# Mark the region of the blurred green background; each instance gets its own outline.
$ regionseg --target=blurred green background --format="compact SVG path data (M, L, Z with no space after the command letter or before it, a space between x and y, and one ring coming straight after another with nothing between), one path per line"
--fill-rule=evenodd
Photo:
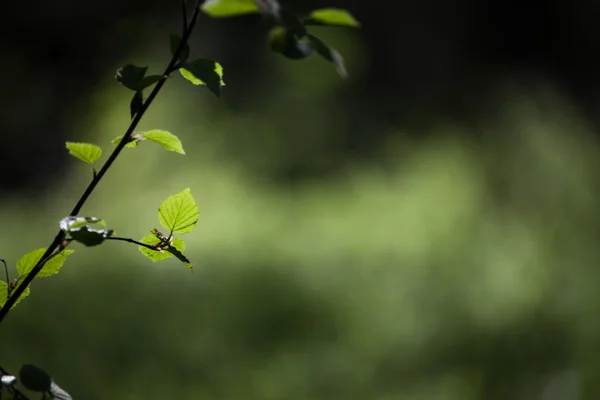
M139 238L158 225L157 208L165 198L190 186L202 214L197 228L186 237L187 255L196 266L193 275L175 258L155 264L141 256L136 246L113 242L91 249L77 245L59 276L34 281L32 292L0 326L0 364L14 374L24 362L40 365L76 399L402 399L597 399L600 395L600 294L598 197L600 186L598 134L572 101L548 79L506 80L487 100L492 113L479 113L466 124L416 112L415 118L428 118L427 133L365 116L363 129L384 139L373 143L367 160L342 145L362 106L349 107L339 100L369 66L368 50L356 32L323 31L322 36L346 56L350 80L341 80L330 65L317 58L293 63L263 51L254 62L269 64L267 84L253 90L242 106L236 103L245 65L241 62L224 65L226 83L222 100L174 75L154 104L139 129L167 129L182 140L187 156L181 156L149 143L125 150L82 211L105 219L118 235ZM113 139L129 124L129 92L112 81L111 71L133 61L159 71L169 57L166 32L149 24L132 54L117 57L78 104L70 105L65 131L45 139L57 153L64 152L65 167L49 172L39 196L24 190L5 191L0 199L1 255L13 265L21 255L47 244L89 180L91 172L62 148L64 139L102 144L106 160ZM31 136L11 139L21 146L35 146ZM39 162L37 150L22 156L33 165ZM8 167L6 174L19 174L19 169ZM389 93L393 101L403 93Z

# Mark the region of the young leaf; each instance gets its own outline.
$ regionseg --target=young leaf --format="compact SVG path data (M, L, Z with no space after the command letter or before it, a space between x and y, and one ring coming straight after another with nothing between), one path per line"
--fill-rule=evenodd
M201 10L208 15L215 18L229 17L252 13L259 12L259 7L254 0L205 0L201 7Z
M167 250L169 248L174 248L181 252L185 250L185 244L183 240L179 238L175 238L170 246L162 252L158 250L152 250L147 248L143 246L138 246L139 250L143 254L148 258L155 262L161 261L175 255L172 252ZM139 242L151 245L156 245L161 241L155 235L149 234L142 238Z
M47 277L58 273L68 256L75 251L70 249L65 249L52 258L47 262L39 273L35 278ZM17 263L16 268L20 276L26 276L33 268L40 259L46 250L44 247L30 252L20 258Z
M170 47L172 55L174 55L177 50L179 46L181 41L181 37L177 35L171 33L170 38ZM183 50L179 56L178 60L183 63L188 59L190 52L190 48L188 44L186 43L183 49Z
M164 201L160 206L158 215L160 223L164 227L171 232L181 234L190 232L196 226L199 216L198 207L188 187L180 193L171 196Z
M140 67L130 64L118 69L116 73L115 78L118 82L124 86L129 89L137 92L139 90L140 83L143 79L148 68L149 67Z
M318 54L327 60L333 63L339 75L343 78L347 78L347 72L344 63L343 58L340 53L336 50L329 47L322 41L317 37L311 34L307 35L313 45Z
M311 43L298 40L294 34L281 27L276 27L271 29L268 35L269 40L272 51L279 53L291 60L300 60L306 58L312 54L313 50Z
M143 105L143 92L141 91L136 91L132 98L130 102L130 117L133 119L135 115L139 112Z
M8 284L4 281L0 281L0 307L5 305L4 304L6 303L8 295ZM28 286L14 304L12 308L16 307L18 303L26 297L30 295L30 289ZM20 283L16 286L20 285ZM14 294L14 289L13 292Z
M124 146L128 148L133 148L138 146L138 144L145 138L137 134L133 134L135 135L132 135L133 140L129 142ZM123 137L123 135L120 135L111 141L111 142L115 147L119 144Z
M69 231L73 239L89 247L96 246L104 242L105 239L113 235L113 230L107 229L97 229L91 228L87 226L77 228L73 229Z
M183 77L191 82L195 85L206 85L218 98L220 94L220 86L224 86L225 84L223 80L223 69L221 65L213 60L205 59L198 59L192 62L185 63L183 67L179 69L180 72Z
M66 147L71 155L89 164L93 164L102 154L102 150L99 146L87 143L66 142Z
M329 25L347 26L352 27L360 27L360 23L347 11L342 9L332 8L327 8L323 9L314 10L309 16L309 20L305 21L309 26L315 23Z
M140 133L140 135L163 146L167 150L176 152L180 154L185 154L185 151L183 149L182 144L178 137L174 135L167 131L161 130L151 130L144 132Z

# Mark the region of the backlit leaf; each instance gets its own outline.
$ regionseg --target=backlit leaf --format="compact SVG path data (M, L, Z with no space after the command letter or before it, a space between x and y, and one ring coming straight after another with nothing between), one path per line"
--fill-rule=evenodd
M4 304L6 303L8 294L8 284L4 281L0 281L0 307L5 305ZM31 291L29 287L27 287L19 298L14 304L12 308L16 307L25 297L29 296ZM21 284L20 282L19 285ZM13 292L14 294L14 289Z
M66 249L50 259L44 266L41 271L37 274L36 278L47 277L58 273L60 269L63 265L67 257L75 251L70 249ZM45 248L39 248L28 253L20 258L17 262L16 268L20 276L26 276L34 267L40 259L46 250Z
M174 256L173 253L166 250L161 251L149 249L143 246L138 246L139 250L143 254L148 258L155 262L161 261ZM160 241L154 234L150 234L139 240L140 242L151 245L157 245ZM183 240L179 238L175 238L172 243L169 247L173 247L180 252L185 251L185 244Z
M201 10L208 15L216 18L229 17L252 13L259 12L259 7L254 0L205 0L201 7Z
M167 150L176 152L180 154L185 154L185 151L183 149L182 144L178 137L174 135L167 131L161 130L149 130L151 131L141 132L140 135L163 146Z
M66 142L66 147L71 155L89 164L93 164L102 154L102 150L99 146L87 143Z
M166 199L160 206L158 215L160 223L170 232L183 234L191 231L196 225L199 218L199 214L198 207L188 187L185 190Z
M314 22L327 25L334 25L354 27L360 27L360 23L347 11L342 9L332 8L325 8L312 11L306 24L311 24Z
M198 59L192 62L185 63L183 67L179 69L180 72L183 77L191 82L195 85L206 85L216 96L220 96L220 87L225 85L223 78L223 69L221 65L213 60L207 59Z

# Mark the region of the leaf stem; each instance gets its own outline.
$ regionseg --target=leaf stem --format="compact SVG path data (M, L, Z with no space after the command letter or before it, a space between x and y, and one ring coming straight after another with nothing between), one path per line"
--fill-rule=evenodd
M182 34L186 34L185 33L188 28L188 24L189 22L188 20L187 11L186 0L181 0L182 12L182 23L183 21L182 28Z
M196 0L193 13L185 29L179 44L163 74L164 77L158 81L149 95L133 118L121 141L117 145L106 161L85 190L71 211L70 216L76 216L84 205L104 175L112 165L130 139L138 124L153 101L160 91L166 81L167 77L176 69L177 63L189 39L199 17L202 0ZM16 301L42 269L44 265L53 255L54 250L62 244L65 238L65 232L60 230L56 235L40 259L24 279L22 284L17 287L0 310L0 324L9 312Z
M107 240L111 240L122 241L131 243L136 244L140 246L142 246L152 250L156 250L155 246L140 242L133 239L129 238L115 236L111 236L104 239Z

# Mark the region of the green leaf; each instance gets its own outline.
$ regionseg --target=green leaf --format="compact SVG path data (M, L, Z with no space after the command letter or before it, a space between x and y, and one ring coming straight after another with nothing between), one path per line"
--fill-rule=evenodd
M183 149L182 144L178 137L174 135L167 131L161 130L149 130L151 131L141 132L140 135L163 146L167 150L176 152L180 154L185 154L185 151Z
M218 97L220 94L220 86L224 86L225 84L223 80L223 69L221 65L213 60L207 59L198 59L192 62L185 63L183 67L179 69L180 72L183 77L191 82L195 85L205 85Z
M322 24L329 25L333 25L355 27L360 27L360 23L347 11L342 9L332 8L325 8L312 11L306 23L310 25L316 22Z
M17 263L16 268L20 277L26 276L34 267L41 258L46 250L45 248L41 248L32 251L21 257ZM49 260L35 278L47 277L58 273L68 256L74 252L75 250L65 249Z
M132 64L127 65L118 69L116 73L115 78L119 83L131 90L136 91L136 92L140 90L140 85L147 71L148 67L139 67Z
M102 154L102 150L99 146L87 143L66 142L66 147L71 155L89 164L93 164Z
M104 242L105 239L113 235L113 230L109 229L95 229L88 226L78 227L69 231L73 239L89 247L96 246Z
M52 384L52 380L49 374L40 368L33 365L26 365L28 364L22 366L19 372L19 380L27 389L38 392L46 392L50 390Z
M162 251L149 249L143 246L138 246L139 250L148 258L155 262L161 261L174 256L175 255L172 251L166 250L166 249ZM149 234L142 238L139 242L151 245L156 245L161 241L155 235ZM185 251L185 244L183 240L179 238L175 238L172 243L167 249L174 248L180 252Z
M180 193L171 196L164 201L160 206L158 215L161 225L171 232L181 234L190 232L195 226L199 218L199 214L198 207L188 187Z
M170 34L170 47L172 55L174 56L180 44L182 38L179 36L174 34ZM186 43L181 53L178 58L178 62L179 61L183 63L189 58L190 52L190 48L188 44Z
M208 15L215 18L229 17L252 13L259 12L259 7L254 0L205 0L201 7L201 10Z
M130 102L130 117L133 119L136 114L140 111L143 105L143 92L141 91L137 91L133 96Z
M299 60L304 59L311 55L313 51L311 43L299 40L298 40L294 34L281 27L275 27L270 30L268 37L272 51L279 53L291 60Z
M346 71L343 58L340 53L336 50L329 47L322 41L317 37L311 34L307 35L313 45L318 54L327 60L333 63L339 75L343 78L347 78L347 71Z
M135 134L131 136L133 140L129 142L124 146L128 148L133 148L138 146L138 145L142 140L146 139L137 134ZM120 135L111 141L112 144L116 146L119 144L122 139L124 135Z
M6 303L8 294L8 284L4 281L0 281L0 307L5 305L4 304ZM14 304L11 308L15 308L19 303L21 301L26 297L30 295L30 291L31 292L29 287L27 287L19 298ZM18 283L17 286L18 287L21 283ZM14 289L13 292L14 294Z

